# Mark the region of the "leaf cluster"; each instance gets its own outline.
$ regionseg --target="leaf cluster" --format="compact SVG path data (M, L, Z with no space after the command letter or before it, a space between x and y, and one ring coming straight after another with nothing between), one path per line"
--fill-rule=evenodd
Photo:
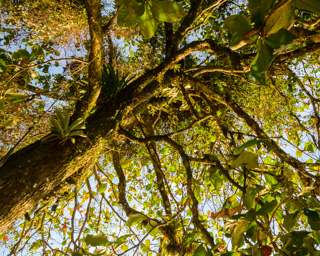
M75 137L79 136L80 137L84 137L85 139L86 135L83 132L84 129L86 129L83 119L78 119L73 122L70 125L70 115L67 113L64 114L59 111L57 111L56 117L52 117L50 121L51 121L51 134L47 135L46 137L42 139L42 142L49 142L55 140L60 140L59 144L64 144L67 140L71 139L72 143L75 143Z
M157 29L159 22L167 22L171 23L176 22L181 19L185 15L184 10L181 4L175 1L169 0L136 0L132 1L128 0L116 0L115 2L119 7L119 12L117 21L119 26L133 26L136 24L140 26L141 33L144 38L148 39L152 37Z
M122 90L128 85L128 83L134 79L134 77L129 78L129 73L125 74L122 78L121 76L118 69L116 71L114 68L111 64L106 65L108 66L104 65L102 71L103 75L102 82L102 90L104 91L106 98L112 98L114 97Z

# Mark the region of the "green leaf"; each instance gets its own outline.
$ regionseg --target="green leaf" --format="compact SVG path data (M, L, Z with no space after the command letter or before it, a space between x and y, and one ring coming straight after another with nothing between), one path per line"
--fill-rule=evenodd
M272 163L272 157L271 156L267 156L264 161L265 164L267 164L271 165Z
M142 242L140 246L143 253L144 251L145 255L148 251L148 247L146 247Z
M15 60L19 60L20 58L20 52L19 51L15 51L12 55L12 59Z
M273 176L269 174L265 173L264 172L264 176L266 180L267 185L270 187L272 187L272 185L274 185L278 184L278 180Z
M68 131L70 116L68 113L63 114L59 111L57 111L56 114L59 120L61 126L66 135L69 133L69 129Z
M105 244L109 242L106 235L104 234L100 234L92 235L90 234L86 236L85 240L84 240L87 245L96 246L104 246Z
M281 46L289 44L294 40L292 39L296 39L297 37L287 30L283 28L281 28L278 32L267 37L265 43L274 49L280 48Z
M136 24L137 22L136 20L137 16L131 14L129 8L128 9L128 4L121 4L121 6L119 9L117 18L117 22L119 26L132 26ZM131 3L132 4L136 3L137 5L141 5L140 4L133 0Z
M203 245L202 244L198 246L194 252L193 256L206 256L206 254L207 254L205 249Z
M147 223L146 229L149 234L154 237L158 235L159 231L159 228L154 228L157 224L157 223L151 220L150 222L151 224L152 225L148 224Z
M149 218L145 217L147 216L137 213L139 214L132 214L130 215L128 220L125 225L130 227L131 226L141 222Z
M28 98L28 95L26 95L19 93L16 92L15 89L12 88L8 89L5 93L5 100L11 103L15 103L23 101Z
M317 245L317 241L311 237L304 237L303 239L303 243L307 249L309 251L310 255L314 256L318 256L320 255L320 251L316 251L314 248L315 245Z
M251 30L251 23L249 19L244 15L238 14L240 15L232 15L226 18L225 22L225 26L230 32L232 36L230 42L230 46L238 44L241 40L241 36L245 35L247 32Z
M184 10L181 3L177 3L176 1L164 0L142 1L134 1L119 0L117 5L121 5L118 13L117 22L119 26L133 26L137 23L140 27L140 30L143 37L147 39L151 38L154 34L158 26L158 21L171 22L169 23L176 22L180 19L185 15Z
M308 196L309 204L310 206L309 207L314 209L312 210L315 210L320 211L320 203L316 197L315 198L314 193L312 193L312 196ZM312 189L316 188L311 185L314 188Z
M51 120L50 120L52 125L51 128L51 132L53 133L57 133L55 134L59 135L61 140L64 139L65 135L63 129L60 124L55 118L51 118Z
M312 230L320 230L320 219L319 215L317 211L307 210L304 211L305 214L308 218L308 222Z
M271 13L266 22L265 27L265 33L266 35L270 35L278 32L281 28L285 28L286 29L290 27L294 20L294 9L295 11L294 1L280 1L280 3L274 7L271 11Z
M296 8L302 11L305 11L313 13L319 16L320 16L320 5L318 0L296 0L295 3Z
M63 121L60 123L62 123L64 131L66 131L68 133L73 130L72 127L69 127L70 117L69 113L65 113L65 115L61 121Z
M42 143L49 142L53 141L54 140L60 139L60 136L57 134L50 134L46 136L41 140Z
M4 71L6 67L6 64L4 60L0 58L0 71Z
M251 140L250 140L246 142L242 145L238 147L234 150L234 155L238 155L243 152L244 149L257 145L257 141L258 142L256 138Z
M213 256L212 252L208 249L208 246L207 249L207 255L205 256Z
M257 215L265 215L273 211L273 209L278 205L277 200L273 200L273 201L265 203L262 208L257 211L256 214Z
M251 74L260 82L262 82L261 78L261 74L264 72L266 72L269 68L274 59L275 59L276 55L273 55L273 48L265 44L263 44L258 52L258 53L251 64Z
M146 190L149 191L152 189L152 184L151 183L146 186Z
M246 231L246 237L249 238L253 241L255 241L255 239L257 235L257 230L258 226L256 222L254 221L252 221L248 227L248 229Z
M115 5L120 6L121 6L128 3L128 0L115 0Z
M292 233L291 231L292 240L292 244L295 246L302 246L303 244L303 238L307 237L310 233L311 232L303 231L293 231Z
M277 221L282 221L284 217L284 213L282 208L280 207L278 208L277 209L277 210L274 215Z
M143 15L142 15L136 18L140 26L141 32L144 38L149 39L153 36L158 26L158 23L154 18L150 9L151 8L146 8L146 10Z
M238 245L240 241L243 237L244 232L246 231L249 223L249 221L242 217L238 219L237 224L233 231L231 235L232 241L232 246L238 246Z
M120 7L118 15L117 20L119 26L133 26L137 23L140 27L140 30L143 37L147 39L151 38L154 34L158 26L158 21L171 22L176 22L184 16L184 10L181 4L175 1L165 0L141 1L136 1L119 1Z
M86 129L85 125L84 124L84 120L79 118L80 119L75 120L69 127L68 125L68 132L70 132L74 130L82 130Z
M265 17L267 12L271 7L274 1L275 0L249 0L248 3L248 7L251 15L251 19L255 26L255 27L259 27L263 25L265 20Z
M258 159L257 155L251 152L245 151L243 151L237 158L237 159L232 162L231 166L234 168L236 168L243 165L244 166L250 169L253 169L259 167Z
M165 155L169 152L170 148L169 147L165 147L161 149L160 152L162 155Z
M29 60L29 62L34 60L41 55L43 56L44 54L44 50L42 46L38 45L35 45L31 46L31 48L32 49L28 62Z
M316 230L313 230L312 232L313 236L318 243L319 245L320 243L320 231Z
M303 153L300 149L297 149L296 152L296 156L298 157L302 157Z
M124 235L119 237L114 243L120 245L124 243L125 241L126 243L127 238L133 236L130 234L126 235Z
M246 192L244 196L243 201L244 206L248 209L252 209L254 206L255 201L256 189L251 187L247 187Z
M101 184L98 188L98 190L100 193L104 193L105 192L107 188L107 184L103 184L105 183Z
M120 77L119 70L115 70L111 64L107 65L109 66L104 65L102 70L103 76L102 80L103 84L102 83L102 88L105 93L107 98L111 98L118 94L122 89L126 87L129 82L134 78L132 77L131 79L127 79L128 75L127 73L124 77Z
M1 66L5 66L6 64L4 60L0 58L0 64Z
M291 214L288 214L284 216L284 222L283 226L288 230L290 230L294 225L295 223L296 225L296 220L298 216L299 211L297 211Z
M121 248L122 251L127 251L129 248L129 246L127 245L123 245Z
M144 3L140 3L136 1L130 1L127 6L129 11L130 15L135 16L140 16L144 14L146 8L146 4Z
M25 49L20 49L18 50L20 54L20 57L24 60L28 61L30 57L30 53Z
M72 137L78 136L79 137L87 138L87 136L83 133L84 132L80 130L76 130L69 133L69 135L70 139Z
M105 253L107 250L107 248L96 248L93 253L92 255L96 256L100 256L105 255Z
M222 184L223 184L224 179L222 175L217 171L210 174L210 180L215 189L218 190L220 189Z
M221 256L241 256L243 255L239 253L241 252L229 252L221 254Z
M313 143L311 142L307 142L306 144L305 142L304 150L307 151L311 151L309 152L313 153L315 152L315 148Z
M297 137L294 141L294 145L296 145L298 147L301 143L302 141L301 140L297 135Z
M159 20L160 21L167 22L171 23L179 21L185 14L183 9L182 4L174 1L166 0L153 0L151 3L151 11L155 19Z
M314 191L315 188L312 184L311 186L303 187L302 190L299 195L306 196L311 196L313 191Z
M0 110L3 110L5 107L5 103L1 98L0 100Z

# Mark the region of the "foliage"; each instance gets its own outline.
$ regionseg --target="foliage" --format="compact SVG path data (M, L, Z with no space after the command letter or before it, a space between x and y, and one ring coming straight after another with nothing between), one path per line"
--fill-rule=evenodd
M114 70L113 66L109 64L108 66L103 65L103 71L102 69L103 74L102 83L102 89L105 93L106 98L112 98L117 95L120 91L124 89L127 85L133 78L129 79L128 80L129 74L129 73L125 75L121 79L120 75L119 70Z
M84 128L85 130L84 120L80 119L75 120L71 125L70 122L70 116L67 112L64 116L61 112L57 111L57 118L51 118L51 133L42 139L42 142L49 142L55 140L60 140L59 144L63 144L64 143L68 140L70 139L74 144L76 140L73 138L77 136L82 137L86 137L86 136L83 132Z
M166 0L130 1L124 0L108 1L88 0L59 2L65 9L53 2L41 1L6 1L2 6L0 63L1 85L0 105L1 156L8 152L12 155L0 167L0 229L10 220L13 226L0 235L1 253L15 255L164 255L221 256L320 255L320 196L319 182L320 126L319 101L320 12L317 0L181 1ZM86 104L92 105L85 120L77 118ZM89 139L79 139L75 145L65 142L84 135L84 128ZM50 116L52 109L60 109L55 117ZM62 35L57 28L60 18L62 22ZM37 9L47 15L35 16ZM51 127L51 134L43 137ZM44 30L37 28L43 22ZM53 140L60 143L44 143ZM18 153L11 154L12 147Z
M172 23L176 22L184 16L184 12L183 8L181 4L174 1L168 0L146 0L148 1L136 0L132 1L128 0L118 0L114 2L119 6L118 22L119 26L132 26L138 24L141 30L141 34L147 39L151 38L154 34L158 26L158 21L164 22L168 22Z
M15 92L15 90L11 88L12 89L8 89L5 93L4 97L4 101L6 101L10 103L15 103L20 102L25 100L27 100L25 99L29 97L27 95ZM4 107L4 103L1 104L3 104L3 108ZM1 101L3 102L3 100Z
M276 57L275 53L284 50L286 45L290 44L296 38L290 31L286 30L291 27L294 21L294 13L295 9L302 10L306 10L317 15L318 9L316 8L310 8L309 4L312 5L312 1L307 1L306 6L300 0L294 1L281 1L277 2L271 0L265 1L260 6L257 1L251 0L248 4L249 11L251 16L251 20L242 14L234 15L228 17L225 22L226 28L231 32L232 36L230 44L235 50L243 46L248 42L257 44L258 53L252 63L251 68L251 74L261 82L261 74L269 69L269 67ZM258 33L262 37L256 37Z
M56 2L44 0L40 1L32 1L28 0L20 1L11 1L1 0L1 8L2 10L1 23L6 25L1 28L2 32L11 34L10 37L5 37L5 44L9 44L10 38L17 40L22 40L28 43L35 43L40 41L44 44L56 44L61 47L62 46L72 45L78 41L84 40L88 35L86 19L86 14L81 1L60 1ZM54 37L57 40L49 40ZM47 15L40 15L45 13Z

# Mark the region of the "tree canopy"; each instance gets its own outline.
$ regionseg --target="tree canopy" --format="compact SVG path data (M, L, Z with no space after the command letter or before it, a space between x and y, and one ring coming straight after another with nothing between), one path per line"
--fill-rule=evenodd
M320 82L320 4L318 0L91 0L0 0L1 19L0 32L0 130L0 241L2 255L167 255L220 256L320 255L320 153Z

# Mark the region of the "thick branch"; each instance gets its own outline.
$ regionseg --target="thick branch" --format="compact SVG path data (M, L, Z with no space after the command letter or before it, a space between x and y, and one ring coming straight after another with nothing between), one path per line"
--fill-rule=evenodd
M134 81L104 106L99 109L93 114L87 118L86 122L87 132L89 139L77 139L75 146L69 141L61 146L56 142L42 144L40 140L34 143L12 155L4 164L0 169L0 234L6 230L22 215L29 209L36 206L43 198L49 195L52 191L57 190L60 184L67 178L81 169L85 172L97 159L101 145L100 141L114 131L119 123L125 118L131 118L128 114L133 109L142 103L148 101L158 93L160 89L159 83L153 81L162 77L167 71L167 78L162 84L162 88L166 87L178 75L168 70L172 65L182 59L193 51L210 49L210 45L204 41L191 43L182 49L178 51L176 55L166 60L154 69L149 71ZM100 82L96 80L96 85Z
M239 74L247 73L250 72L250 69L246 68L245 70L236 70L229 68L219 67L211 66L209 67L203 67L195 68L191 70L192 72L192 76L194 77L198 76L202 74L208 73L219 72L232 75Z
M153 141L149 143L145 143L146 146L148 150L151 160L153 164L155 173L156 173L158 189L162 199L166 214L170 216L172 215L172 213L169 199L166 191L164 179L165 178L162 169L160 160L157 152L157 148L156 143ZM145 136L152 136L154 135L154 131L152 125L152 123L149 116L145 116L147 117L144 117L144 130L142 130Z
M86 11L87 11L89 27L91 40L91 46L89 58L89 81L87 90L82 100L77 102L75 114L75 119L79 118L85 118L89 116L90 112L94 107L98 98L101 89L102 73L102 64L104 59L103 36L101 22L101 5L100 0L86 0Z
M117 173L117 175L119 179L118 185L119 197L119 202L121 205L127 216L134 214L142 214L132 208L131 208L126 198L126 180L121 166L118 152L114 151L112 152L113 164L113 165Z
M188 13L184 19L180 26L176 32L174 38L174 42L177 44L175 45L179 45L185 37L186 36L186 32L192 25L198 17L202 10L201 6L204 1L205 0L198 0L196 1L191 1L191 6Z
M163 135L157 136L152 136L145 138L138 138L121 128L120 127L119 133L124 135L131 140L142 143L148 141L163 141L167 143L177 150L180 155L182 159L183 164L186 170L187 178L187 187L188 195L192 203L191 208L193 215L193 222L197 228L201 231L206 238L212 248L215 248L214 240L210 233L206 229L200 221L199 219L198 206L198 201L195 196L193 190L193 186L194 184L192 172L188 155L184 152L183 147L167 136Z
M245 112L233 99L229 93L225 91L223 97L204 84L194 79L189 77L185 77L185 81L190 83L192 82L193 87L197 90L207 95L211 98L227 106L239 117L244 120L249 127L261 138L270 144L273 150L280 159L284 162L288 164L299 171L300 177L302 181L307 187L308 183L307 179L313 176L305 171L306 164L301 162L297 159L288 154L278 146L276 142L270 138L268 136L260 127L258 123Z
M306 54L311 55L320 51L320 43L309 43L311 44L307 44L307 46L291 51L283 54L281 54L275 59L275 63L284 61L291 60L297 58Z
M176 45L173 39L174 34L173 33L173 25L170 23L165 23L165 38L166 54L165 52L166 58L173 55L177 48L176 49Z
M131 215L132 214L142 214L141 212L137 211L130 207L126 199L126 181L122 168L120 164L119 154L113 150L112 154L114 167L117 173L119 180L118 186L119 194L119 202L124 210L127 216ZM146 226L152 221L158 224L159 229L170 241L175 247L179 248L179 245L175 237L175 231L173 227L169 225L161 225L161 223L156 219L152 219L145 215L148 219L142 222L143 225Z
M191 208L193 216L192 220L194 224L201 232L205 237L213 250L214 246L215 248L214 240L210 233L207 230L200 221L199 219L198 206L198 201L195 196L193 190L194 181L191 168L189 159L184 150L182 146L171 139L168 138L166 141L168 143L178 151L182 159L183 164L186 170L187 178L187 189L188 195L191 199L192 203Z

